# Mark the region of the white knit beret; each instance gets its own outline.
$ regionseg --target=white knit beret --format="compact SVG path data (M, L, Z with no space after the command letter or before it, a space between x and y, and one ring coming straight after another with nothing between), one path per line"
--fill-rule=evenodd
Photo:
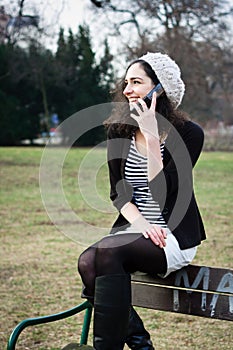
M164 89L168 98L172 104L175 109L181 104L182 99L184 95L185 88L185 84L181 78L181 73L179 68L175 61L171 59L168 55L160 53L153 53L149 52L138 59L146 61L150 65Z

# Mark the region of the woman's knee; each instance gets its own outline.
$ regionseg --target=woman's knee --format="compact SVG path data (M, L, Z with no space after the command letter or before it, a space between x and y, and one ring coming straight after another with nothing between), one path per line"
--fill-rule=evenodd
M95 257L95 253L94 248L88 248L87 250L82 253L81 254L78 259L78 270L81 276L88 274L89 272L93 270L94 266Z

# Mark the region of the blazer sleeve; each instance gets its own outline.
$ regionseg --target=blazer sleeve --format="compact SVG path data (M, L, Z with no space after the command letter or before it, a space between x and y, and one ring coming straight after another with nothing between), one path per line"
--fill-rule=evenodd
M107 136L108 136L107 143L107 156L109 173L110 185L110 198L115 206L119 212L123 206L128 202L132 201L133 191L132 186L124 179L123 170L123 165L125 161L123 151L125 142L130 142L130 140L122 138L117 134L113 132L110 127Z
M183 126L178 129L173 129L169 135L165 143L167 159L164 160L164 167L156 177L149 182L149 185L153 198L163 206L167 198L173 194L178 192L178 188L184 185L186 189L190 188L191 191L193 187L192 180L192 169L195 165L198 159L202 149L204 140L204 134L202 128L198 125L188 120Z

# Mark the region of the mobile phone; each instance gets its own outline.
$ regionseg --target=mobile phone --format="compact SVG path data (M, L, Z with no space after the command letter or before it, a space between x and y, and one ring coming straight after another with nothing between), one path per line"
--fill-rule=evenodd
M158 98L164 91L164 90L161 84L160 83L156 85L143 99L147 105L148 109L150 107L152 99L153 93L156 92L156 97Z
M154 92L156 92L157 98L164 92L164 90L161 84L160 83L156 85L143 99L145 102L148 108L150 108L153 95ZM135 114L137 116L139 115L134 107L131 111L131 113ZM138 106L142 109L139 103Z

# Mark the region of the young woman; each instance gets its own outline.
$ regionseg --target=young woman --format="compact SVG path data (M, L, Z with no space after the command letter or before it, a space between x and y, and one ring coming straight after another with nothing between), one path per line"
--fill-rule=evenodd
M177 110L184 96L184 84L181 78L179 66L168 56L160 53L147 53L128 67L119 93L127 103L127 109L117 104L114 116L107 121L108 131L108 160L111 191L111 198L119 213L110 235L105 237L82 253L78 262L78 269L85 287L83 293L94 305L94 348L98 350L122 350L125 343L132 349L154 349L149 334L145 329L142 321L131 305L131 296L130 273L137 271L164 276L190 263L196 254L197 247L206 236L193 191L192 180L192 170L201 152L204 137L202 129ZM143 99L159 82L164 90L160 96L153 94L151 105L147 105Z

